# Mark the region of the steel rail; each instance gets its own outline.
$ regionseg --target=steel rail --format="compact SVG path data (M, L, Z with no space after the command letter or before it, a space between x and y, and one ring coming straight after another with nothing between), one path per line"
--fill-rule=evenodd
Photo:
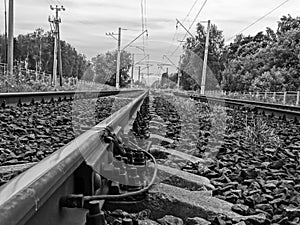
M245 107L254 109L261 113L266 115L275 116L279 118L300 121L300 107L295 106L291 106L279 104L261 102L246 100L233 99L229 98L218 97L202 96L204 95L199 96L195 96L189 95L184 93L174 92L174 95L188 98L192 98L199 101L206 102L217 103L226 107Z
M6 93L0 93L0 104L11 105L21 103L29 103L33 101L36 102L44 100L44 101L48 101L52 99L70 99L76 96L76 98L93 98L102 97L120 94L124 94L137 92L141 92L144 90L140 90L136 89L138 90L125 90L101 91L93 91L95 90L87 91L69 91L47 92L28 92Z
M107 149L108 145L100 140L99 133L103 128L108 127L114 132L118 134L124 131L130 120L134 119L136 113L142 104L144 99L149 94L147 90L127 105L106 119L65 146L15 178L0 188L0 225L41 225L51 225L55 224L64 225L70 224L75 225L83 225L85 222L86 209L72 209L60 207L60 201L61 197L72 194L94 195L96 190L95 183L95 171L100 171L101 163L107 161L109 156Z

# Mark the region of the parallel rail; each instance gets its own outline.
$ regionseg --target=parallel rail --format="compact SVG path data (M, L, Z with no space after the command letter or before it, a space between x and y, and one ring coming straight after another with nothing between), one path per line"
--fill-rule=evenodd
M100 140L99 135L99 131L108 126L117 134L124 131L130 120L134 118L144 99L149 93L144 91L140 96L90 130L81 135L66 146L57 151L34 166L18 176L0 188L0 225L51 225L55 224L64 225L81 225L85 224L86 209L70 209L60 207L60 201L61 197L72 194L94 195L101 178L93 171L99 171L102 163L107 161L109 156L107 151L108 145Z
M48 92L29 92L7 93L0 93L0 105L11 105L21 103L26 103L42 101L46 101L58 99L70 99L76 96L76 98L93 98L109 96L113 95L122 94L132 93L140 91L140 92L143 90L122 90L118 91L114 90L116 91L70 91Z
M263 114L273 116L275 116L279 118L293 120L300 121L300 107L296 106L291 106L279 104L260 102L255 101L243 100L227 98L219 97L199 96L195 96L177 92L173 93L177 96L192 98L196 100L198 100L202 102L210 102L215 103L226 106L227 107L245 107L252 108Z

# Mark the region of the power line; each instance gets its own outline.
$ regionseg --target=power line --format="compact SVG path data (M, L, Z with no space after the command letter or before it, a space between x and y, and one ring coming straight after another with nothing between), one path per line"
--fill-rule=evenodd
M191 28L194 24L201 12L206 4L208 0L205 0L197 14L194 19L188 30L192 29ZM186 34L187 36L187 33Z
M50 5L58 5L56 4L58 3L53 0L46 0L49 6Z
M144 26L144 13L143 0L141 0L141 11L142 25L142 32L143 32L145 27ZM143 37L143 49L145 44L144 36Z
M61 50L60 35L60 31L59 24L61 23L61 19L59 16L59 12L61 11L65 11L65 8L62 6L58 6L57 4L54 8L51 4L50 7L50 9L54 11L55 11L55 16L51 18L50 15L48 21L52 24L54 28L54 33L53 31L54 37L54 48L53 67L53 73L51 79L51 85L53 81L55 88L57 85L57 67L58 65L59 73L59 82L61 87L62 85L62 67Z
M51 5L56 5L57 3L53 0L47 0L48 4Z
M144 0L144 12L145 26L145 30L149 30L147 28L147 2L148 1ZM147 34L146 38L148 36L148 32Z
M57 3L58 1L58 4L63 5L60 0L56 0Z
M235 35L227 39L226 42L231 40L236 37L236 35L240 34L248 29L266 17L275 11L279 8L281 7L289 1L291 0L287 0L283 2L279 5L264 15L253 22L244 28L239 32Z
M183 22L185 22L185 21L189 16L191 12L194 8L196 4L197 4L199 0L196 0L192 6L188 13L184 19Z
M144 0L144 13L145 27L146 32L147 30L146 35L146 48L147 50L149 46L148 43L148 28L147 19L148 21L147 16L147 2L148 1Z
M143 43L142 52L143 50L144 54L146 54L145 49L145 47L148 47L148 37L147 20L147 4L146 0L140 0L141 14L142 26L142 31L143 37L142 37ZM145 37L144 33L146 33L146 43L145 41Z
M197 4L199 0L195 0L192 6L188 12L186 16L183 21L184 23L186 20L187 19L194 8L196 4ZM178 30L178 26L176 26L176 30L173 36L171 46L170 44L170 49L168 50L168 54L169 53L176 38L177 38Z
M189 31L194 24L197 19L202 11L208 0L205 0L202 5L198 12L193 21L189 27L188 30ZM181 43L178 44L178 45L171 55L172 57L178 49ZM184 41L188 33L189 32L186 32L182 40L183 41Z
M183 24L189 16L191 12L194 8L196 4L196 2L197 4L199 0L195 0L191 8L186 16L183 20ZM176 31L178 31L177 29Z

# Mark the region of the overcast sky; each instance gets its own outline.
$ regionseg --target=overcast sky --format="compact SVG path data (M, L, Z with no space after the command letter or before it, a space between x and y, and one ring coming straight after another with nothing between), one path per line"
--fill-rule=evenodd
M105 35L106 32L113 32L117 33L118 27L126 28L127 30L122 31L122 44L123 46L129 42L141 33L141 0L19 0L15 2L15 35L31 32L39 27L49 31L48 16L54 13L50 9L49 5L65 5L66 11L60 13L62 21L61 28L61 38L73 45L79 52L84 54L89 58L106 51L116 49L117 43L114 39ZM186 27L189 27L202 5L204 0L142 0L146 2L146 11L147 27L149 31L149 37L146 43L146 49L152 60L162 61L162 55L172 53L176 48L185 33L184 29L178 26L178 36L173 40L174 34L176 30L176 18L183 22ZM221 29L224 33L225 39L228 39L259 18L264 15L284 1L285 0L208 0L205 6L198 17L197 21L204 21L209 19ZM282 15L290 14L295 17L300 15L300 0L290 0L274 12L244 32L244 34L254 34L268 27L275 29L277 22ZM0 31L3 34L4 20L4 9L2 0L1 4ZM128 48L127 50L135 53L138 61L142 56L143 52L137 48ZM171 59L176 63L181 50L180 47ZM133 44L139 47L143 45L142 37ZM187 18L187 15L192 6L197 1L197 3ZM195 33L196 22L191 29L191 33Z

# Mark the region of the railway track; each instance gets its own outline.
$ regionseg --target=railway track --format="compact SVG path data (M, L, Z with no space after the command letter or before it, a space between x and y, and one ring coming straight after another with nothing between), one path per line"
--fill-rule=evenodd
M102 185L100 176L93 171L100 170L102 163L107 161L108 154L107 149L110 145L100 141L99 132L109 127L111 131L117 134L123 131L129 121L134 115L148 93L145 92L129 104L100 123L92 129L83 134L64 147L54 153L15 178L0 189L0 206L1 210L0 217L0 224L6 225L15 224L84 224L86 211L82 209L71 209L60 207L62 197L78 193L89 196L94 195L97 187ZM26 101L31 101L31 97L45 98L40 95L31 95L25 97ZM18 102L22 95L20 95L7 102L12 103ZM55 95L57 99L70 94L66 94ZM105 93L106 96L112 93Z
M90 92L76 92L46 93L46 97L41 93L22 93L9 95L5 94L2 97L12 103L0 108L0 164L1 168L0 173L0 186L17 174L20 168L27 169L18 165L39 161L56 150L62 147L84 131L89 129L132 100L137 95L142 92L127 91L117 92L107 92L102 93Z
M188 221L193 220L192 216L203 218L214 225L225 224L298 224L300 215L297 210L300 190L297 183L300 179L299 168L299 158L300 140L296 135L299 128L295 122L278 122L276 117L267 117L271 115L298 121L298 108L289 108L246 101L205 97L193 97L176 93L174 95L159 93L151 93L145 92L132 102L61 149L20 175L0 189L0 224L104 224L104 214L99 210L106 200L113 200L110 206L110 201L106 201L106 208L111 210L120 209L130 212L147 208L152 210L152 219L156 220L166 215L172 215ZM151 162L151 169L147 184L143 185L137 182L120 197L120 190L114 182L111 166L105 164L110 161L117 144L112 145L99 138L104 132L106 127L110 127L111 131L122 138L123 142L132 149L147 149L155 156L159 170L159 183L167 184L161 188L164 193L154 197L151 191L149 203L140 206L139 200L145 198L139 186L148 189L154 171ZM247 134L248 128L253 121L258 121L262 132L278 129L277 136L285 142L278 148L266 145L271 141L266 139L259 140L268 142L255 144ZM194 200L181 199L180 195L189 196L200 196L195 205L191 204ZM128 214L117 211L118 216L126 220ZM132 194L140 194L138 198L128 197ZM223 206L212 210L214 204ZM181 188L172 190L169 185ZM202 181L191 181L190 179L202 179ZM178 195L171 193L175 190L179 191ZM112 164L119 164L119 159ZM189 178L182 178L186 173ZM170 176L163 173L174 174ZM170 199L176 199L173 203Z
M253 109L257 110L262 113L262 114L271 116L275 116L282 119L296 120L299 121L300 117L300 107L296 106L291 106L287 105L270 103L251 101L247 100L243 100L228 98L219 97L201 96L189 95L177 92L174 92L175 95L187 98L192 98L196 100L198 100L202 102L208 102L213 103L213 102L226 107L235 107L239 108L244 107L250 107Z

